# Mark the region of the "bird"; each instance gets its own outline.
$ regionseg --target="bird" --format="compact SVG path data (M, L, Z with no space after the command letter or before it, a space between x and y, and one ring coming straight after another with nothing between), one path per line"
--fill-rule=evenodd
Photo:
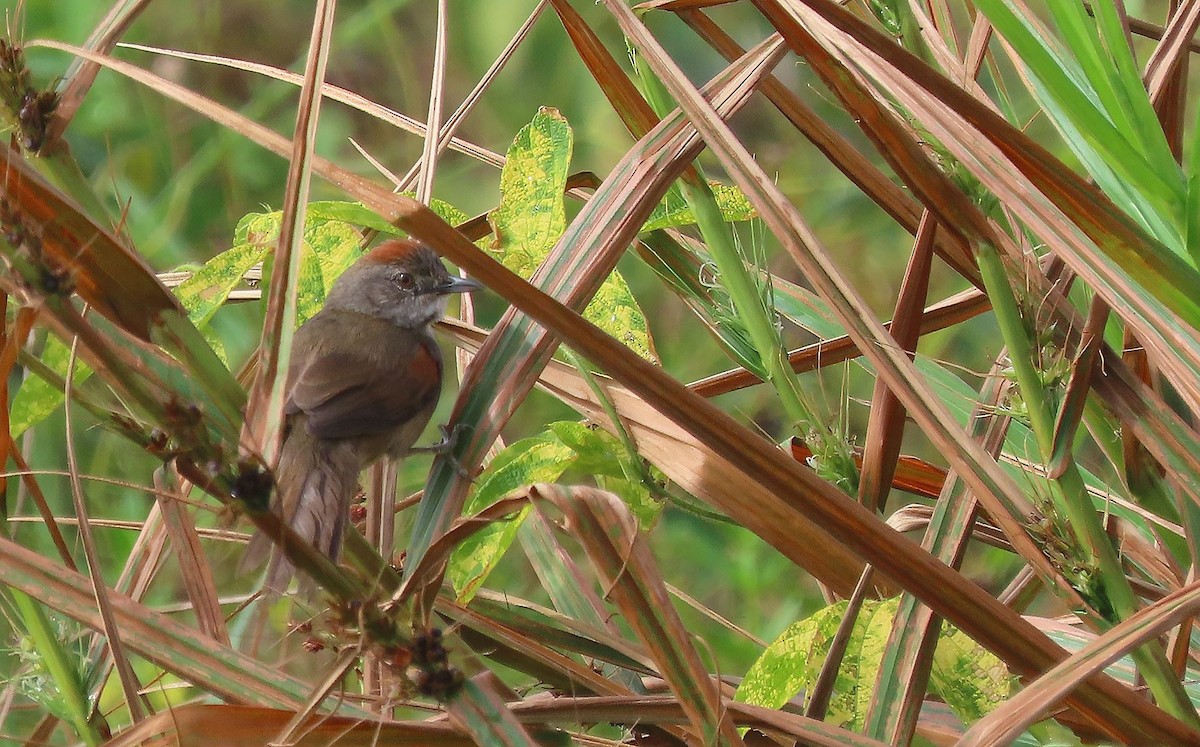
M480 290L478 281L451 275L431 248L411 238L384 241L352 264L332 285L322 309L295 331L287 379L282 442L270 507L302 538L335 561L340 553L350 501L356 492L359 472L381 457L401 458L411 451L432 416L442 389L443 361L430 327L443 315L449 295ZM244 568L257 567L270 552L265 588L283 594L295 569L265 534L254 535L240 565Z

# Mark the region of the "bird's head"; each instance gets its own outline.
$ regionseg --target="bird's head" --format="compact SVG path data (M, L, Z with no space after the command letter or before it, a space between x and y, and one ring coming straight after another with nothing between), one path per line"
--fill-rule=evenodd
M477 281L450 275L438 256L427 246L411 239L385 241L367 253L339 277L328 294L325 308L349 310L385 319L399 326L413 328L428 326L438 319L444 312L448 294L476 291L482 287Z

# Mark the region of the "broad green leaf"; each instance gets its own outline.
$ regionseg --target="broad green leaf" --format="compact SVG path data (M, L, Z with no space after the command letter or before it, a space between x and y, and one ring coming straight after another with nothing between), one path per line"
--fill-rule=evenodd
M969 724L985 715L1010 696L1018 684L1018 679L1011 674L1000 660L956 628L945 624L939 638L932 665L930 685L964 722Z
M53 386L38 376L30 375L23 381L12 402L10 413L10 429L14 438L43 420L56 410L64 402L64 392L58 386ZM48 335L41 359L46 366L61 376L66 376L71 349L55 335ZM76 361L73 383L79 384L88 378L93 371L80 360Z
M508 151L500 179L500 203L487 215L495 237L493 248L499 252L504 264L515 272L528 278L561 236L566 226L564 195L573 145L573 133L565 118L556 110L542 107L529 124L519 131Z
M334 201L318 201L309 203L306 211L308 218L326 221L335 221L360 226L389 234L404 235L402 230L384 220L375 212L356 202ZM449 203L433 198L430 203L431 210L448 223L452 225L458 225L469 220L469 216ZM404 195L415 198L415 192L403 192Z
M769 645L747 672L736 693L735 700L778 709L802 691L809 691L816 680L847 607L847 602L842 601L818 611L806 619L792 624ZM936 651L931 685L967 724L989 711L1009 696L1015 681L1001 662L964 634L950 626L944 626ZM849 638L825 721L855 729L860 728L866 713L899 599L865 600Z
M642 458L638 455L629 453L618 439L606 431L577 421L552 422L547 428L576 453L576 458L572 466L577 471L594 477L599 487L620 496L636 517L641 529L649 530L661 512L663 503L655 498L643 478L643 474L650 475L651 467L635 464L633 460Z
M575 452L560 441L554 433L548 431L538 436L518 441L510 445L495 458L477 480L475 489L464 510L464 515L471 515L520 487L539 482L555 482L574 460ZM525 515L523 510L520 515L510 520L494 523L471 536L456 548L449 563L448 576L462 603L468 602L509 548Z
M641 230L642 233L656 230L693 224L697 220L677 186L673 184L664 197L663 202L658 205ZM735 186L726 185L710 180L709 184L724 220L728 222L748 221L756 217L757 213L743 192Z
M843 601L819 610L807 618L789 625L764 651L746 673L735 694L735 701L754 704L777 710L799 693L808 690L815 681L829 647L847 607L847 602Z
M296 323L302 324L318 312L322 307L330 285L345 267L340 268L337 273L329 276L330 280L326 282L320 257L307 243L301 255L299 274L297 285L298 297Z
M264 258L268 250L265 245L244 243L235 246L212 258L175 289L175 293L187 312L189 319L198 327L204 327L216 311L228 299L229 295L243 280L245 273Z
M529 125L520 130L509 149L500 179L501 198L498 206L487 215L495 237L491 248L505 266L525 278L529 278L561 237L566 226L564 195L573 145L572 130L564 117L553 108L541 108ZM583 314L586 318L645 358L656 359L644 316L621 275L614 271L605 281Z
M569 469L592 476L599 486L620 496L633 511L643 529L650 528L664 505L655 498L632 459L639 457L628 454L617 439L605 431L575 420L550 423L542 434L513 443L495 458L477 480L476 487L464 509L464 515L474 514L518 488L538 482L555 482ZM495 523L468 538L452 554L448 574L462 602L468 601L491 572L510 546L524 517L524 513L510 520Z

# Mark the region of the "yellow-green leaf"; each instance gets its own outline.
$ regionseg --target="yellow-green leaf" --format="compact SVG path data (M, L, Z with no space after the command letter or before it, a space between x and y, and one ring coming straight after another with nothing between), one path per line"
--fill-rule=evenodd
M542 108L528 125L518 133L508 151L500 182L501 197L499 205L487 216L495 236L490 248L505 266L528 279L561 237L566 225L564 195L569 169L573 140L572 130L564 117L554 108ZM656 359L644 316L623 278L615 270L604 282L596 296L584 312L585 317L647 359Z
M666 228L695 224L695 216L677 186L672 186L640 230L646 232ZM737 187L710 181L709 184L723 219L727 222L738 222L747 221L757 217L757 212L744 193Z

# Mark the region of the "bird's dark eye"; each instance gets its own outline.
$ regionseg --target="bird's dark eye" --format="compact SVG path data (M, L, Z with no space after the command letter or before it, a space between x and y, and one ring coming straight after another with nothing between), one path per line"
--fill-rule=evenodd
M415 286L415 279L410 273L401 273L395 277L395 282L398 288L407 291L412 290Z

